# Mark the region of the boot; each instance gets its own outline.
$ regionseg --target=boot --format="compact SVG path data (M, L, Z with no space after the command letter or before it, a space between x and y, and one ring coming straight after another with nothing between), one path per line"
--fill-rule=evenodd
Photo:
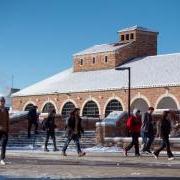
M85 152L81 152L77 154L79 155L77 156L81 157L86 155L86 153Z
M49 152L49 150L46 146L44 149L45 152Z
M54 151L58 151L60 150L56 147L54 147L53 151L56 152Z
M62 151L61 155L62 153L62 156L67 156L66 152Z

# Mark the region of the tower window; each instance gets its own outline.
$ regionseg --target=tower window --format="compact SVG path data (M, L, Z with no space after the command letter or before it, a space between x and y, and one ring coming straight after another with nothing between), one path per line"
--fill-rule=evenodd
M126 34L126 40L129 40L129 34Z
M83 65L83 59L80 60L80 65Z
M134 34L132 32L130 35L130 39L134 39Z
M108 57L106 55L104 60L106 64L108 61Z
M121 41L124 41L124 35L121 35Z
M96 60L94 56L93 59L93 64L95 64Z

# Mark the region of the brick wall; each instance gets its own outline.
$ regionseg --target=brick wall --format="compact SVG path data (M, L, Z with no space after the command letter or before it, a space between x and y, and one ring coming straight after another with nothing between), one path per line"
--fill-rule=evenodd
M119 36L133 33L135 38L131 39L122 41L122 43L131 43L119 49L114 52L97 53L82 55L74 56L73 60L74 62L74 72L85 71L89 71L103 69L107 69L114 68L114 67L127 61L128 60L138 57L142 57L146 56L157 55L157 33L134 30L135 31L121 32ZM108 58L108 62L104 62L105 56L109 57ZM82 58L83 60L83 65L80 64ZM96 61L93 65L93 57Z
M102 69L107 69L114 68L115 66L115 61L116 57L114 52L107 52L105 53L88 54L87 55L75 56L73 60L74 62L74 72L87 71ZM82 58L83 60L83 65L80 64L81 60ZM105 62L105 56L107 56L107 62ZM95 62L93 65L93 58L95 58Z
M91 92L77 93L73 93L68 95L64 94L48 95L36 96L18 97L14 97L12 101L12 103L13 109L22 111L25 106L29 102L33 102L38 106L38 110L41 111L43 107L45 102L49 102L50 101L54 103L56 107L57 112L61 113L62 107L64 103L65 102L69 100L75 102L77 107L81 108L82 109L85 102L89 100L95 100L98 104L101 117L102 119L104 116L105 110L105 106L106 106L110 99L120 99L123 107L123 111L128 109L128 91L126 90L117 90L115 91L107 91ZM166 87L158 87L156 88L152 88L132 89L131 92L131 98L132 100L138 98L143 98L145 97L148 101L150 106L154 106L154 108L157 102L157 101L162 95L167 96L172 95L176 98L179 103L180 99L180 87L168 87L168 91Z

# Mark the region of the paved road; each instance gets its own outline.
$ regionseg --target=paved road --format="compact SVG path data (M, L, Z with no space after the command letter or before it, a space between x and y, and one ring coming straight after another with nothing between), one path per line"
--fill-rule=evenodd
M15 152L11 151L13 152L8 152L7 156L8 164L5 166L0 166L0 176L7 178L31 178L50 179L67 178L71 179L75 178L96 179L100 178L103 179L137 179L145 177L149 179L173 179L174 176L176 179L180 179L180 157L176 157L175 161L168 161L166 156L163 156L156 160L153 157L145 155L139 158L135 157L131 154L127 157L123 157L122 154L116 153L88 153L86 157L77 157L76 153L71 153L66 157L62 157L59 152L54 153L54 152L47 153L41 152Z

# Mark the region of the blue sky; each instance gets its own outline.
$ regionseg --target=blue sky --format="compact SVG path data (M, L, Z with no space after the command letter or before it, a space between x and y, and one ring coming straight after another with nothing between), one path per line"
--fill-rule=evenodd
M118 40L117 31L124 28L135 25L144 26L156 30L160 32L158 40L158 54L175 53L180 51L180 0L90 0L0 0L0 92L4 92L11 87L11 78L14 74L14 87L19 88L25 87L50 76L72 66L72 54L95 44L114 42Z

